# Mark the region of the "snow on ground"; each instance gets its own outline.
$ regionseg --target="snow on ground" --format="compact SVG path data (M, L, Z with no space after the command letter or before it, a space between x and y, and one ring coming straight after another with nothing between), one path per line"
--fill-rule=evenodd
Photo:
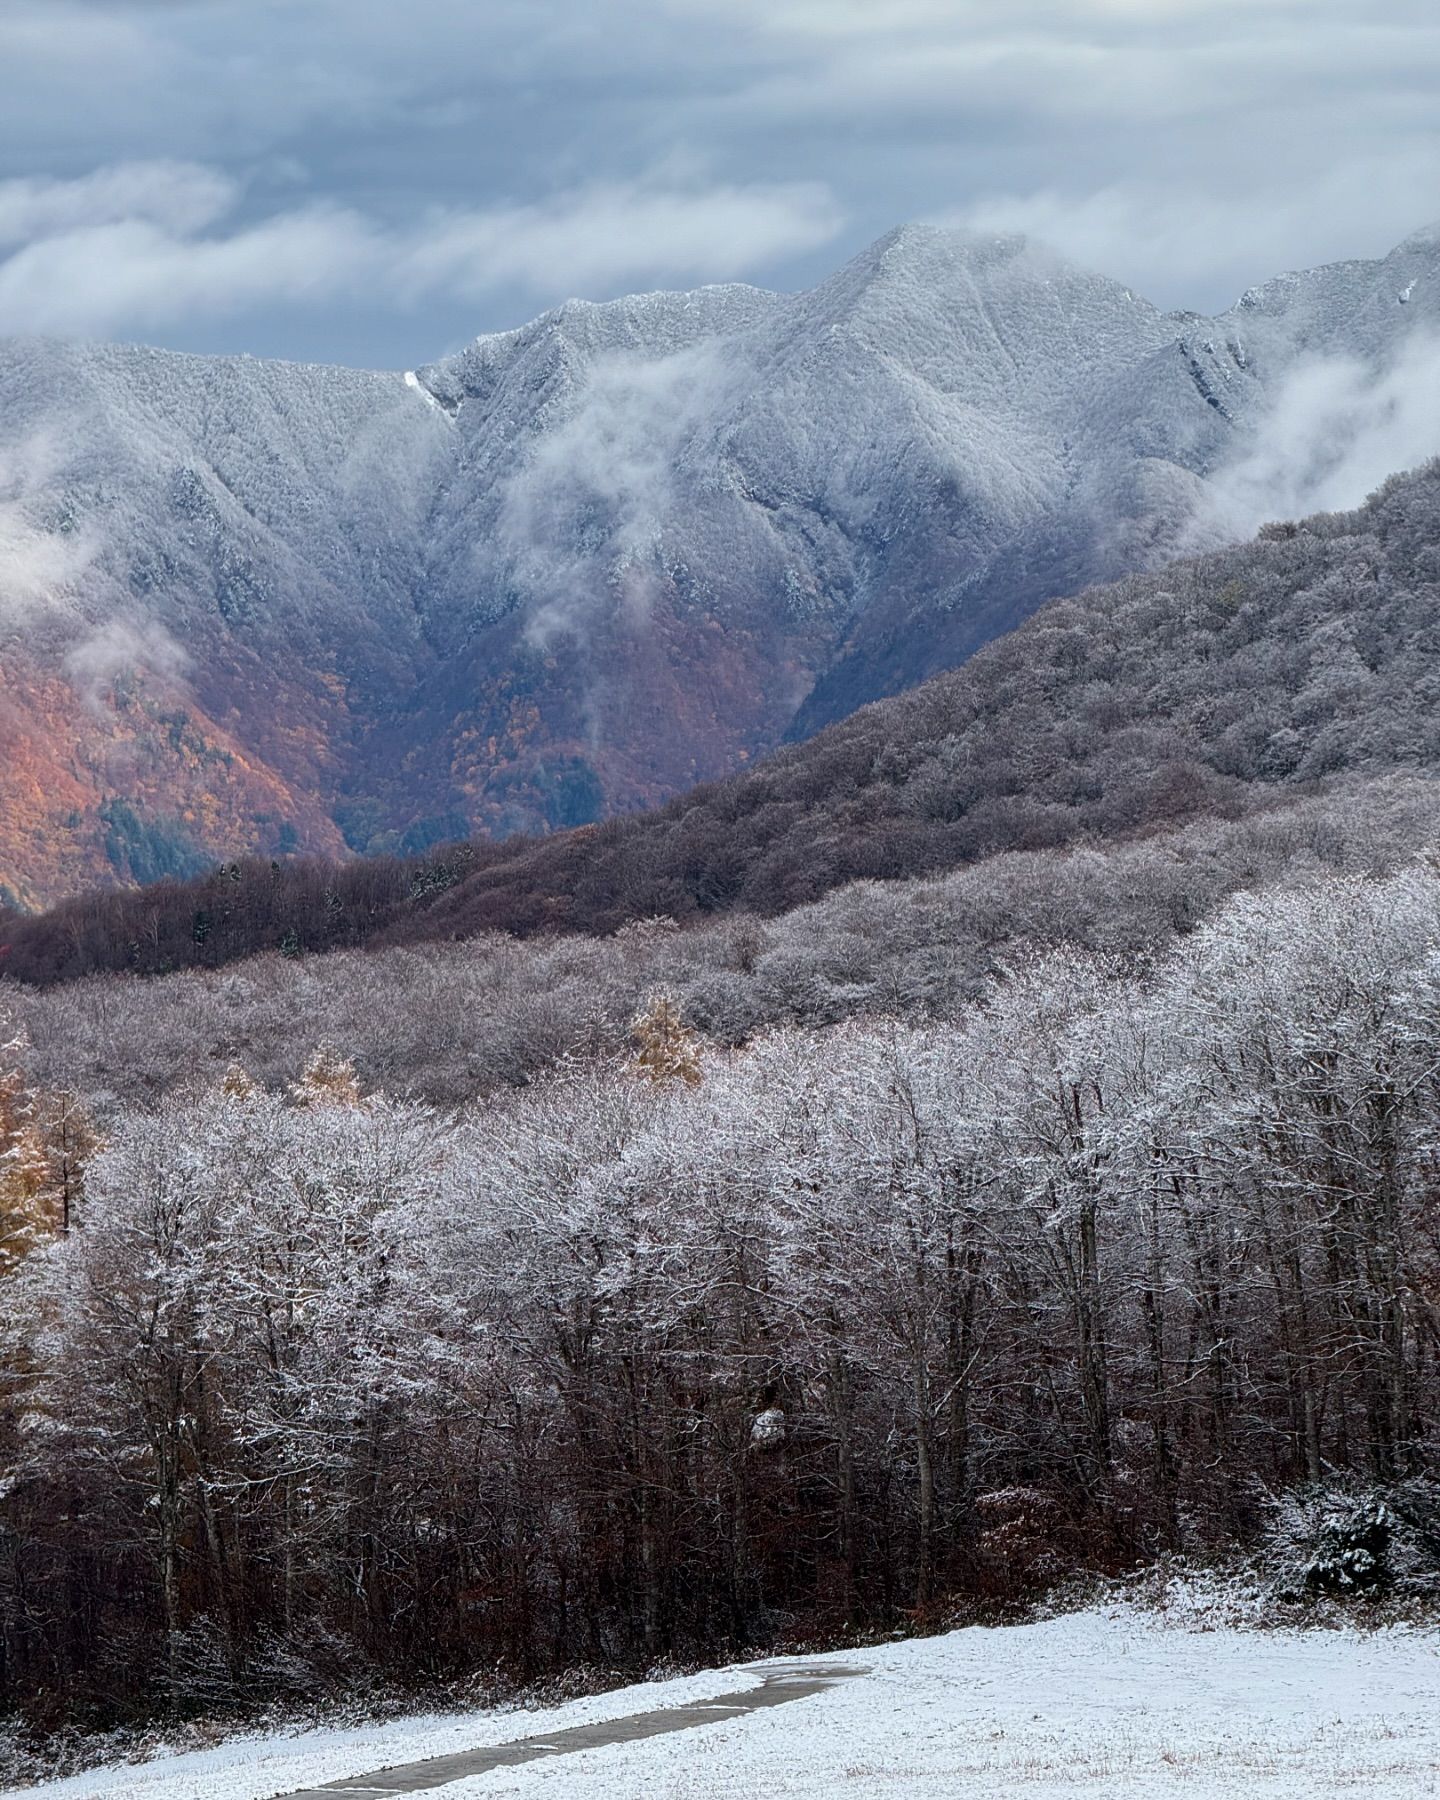
M979 1628L822 1659L872 1671L813 1698L672 1735L500 1770L435 1790L442 1800L607 1800L642 1794L649 1800L889 1800L1111 1797L1187 1796L1194 1800L1370 1794L1388 1800L1440 1795L1440 1632L1261 1631L1231 1628L1192 1629L1119 1605L1026 1626ZM280 1740L244 1740L204 1753L79 1777L30 1791L49 1800L264 1800L300 1785L752 1686L765 1664L618 1691L537 1713L433 1717L359 1731L315 1732Z
M140 1764L119 1765L22 1790L28 1800L268 1800L300 1788L464 1750L517 1740L540 1732L621 1717L637 1711L701 1700L757 1685L752 1671L736 1668L634 1686L540 1710L500 1710L421 1715L385 1724L304 1732L276 1737L240 1736L214 1748Z
M1206 1800L1369 1794L1393 1800L1440 1794L1440 1633L1421 1633L1187 1631L1126 1608L1026 1626L969 1630L826 1661L867 1663L873 1672L808 1701L686 1734L567 1757L449 1785L442 1800L588 1800L644 1794L647 1800L799 1800L912 1800L1172 1796Z

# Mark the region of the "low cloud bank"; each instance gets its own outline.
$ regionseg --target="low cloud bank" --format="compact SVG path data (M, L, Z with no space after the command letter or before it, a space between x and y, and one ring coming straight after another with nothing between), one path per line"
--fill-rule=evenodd
M1252 535L1264 521L1356 508L1390 475L1417 466L1440 453L1440 337L1425 332L1406 341L1395 358L1379 370L1358 359L1343 357L1318 360L1299 366L1279 388L1258 429L1234 461L1213 477L1198 535L1236 539Z
M716 416L742 376L722 343L706 342L657 361L620 353L598 360L570 413L538 442L531 457L515 469L503 485L493 547L507 565L507 583L523 598L531 640L544 647L559 633L582 633L619 603L632 623L642 623L654 598L667 525L683 509L683 467L690 438Z
M244 218L244 185L214 168L165 162L102 169L75 181L0 181L0 332L106 336L243 312L271 303L326 304L362 287L403 306L438 297L474 301L506 287L594 294L630 284L726 280L824 244L839 234L844 219L826 186L813 182L712 183L673 171L634 181L589 184L559 192L541 203L475 209L433 208L399 225L332 203L299 205L256 219Z
M66 672L77 691L93 706L99 706L107 689L122 675L141 670L154 674L172 686L181 685L191 662L187 651L156 621L134 622L115 618L96 628L73 647L64 660Z

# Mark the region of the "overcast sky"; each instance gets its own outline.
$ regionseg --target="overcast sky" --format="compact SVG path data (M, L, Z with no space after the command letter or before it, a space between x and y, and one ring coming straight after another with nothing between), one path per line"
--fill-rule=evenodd
M894 224L910 218L1027 230L1167 304L1217 310L1252 282L1285 268L1384 251L1413 229L1440 221L1440 11L1429 0L0 0L0 332L46 331L404 367L563 299L735 278L783 288L807 285Z

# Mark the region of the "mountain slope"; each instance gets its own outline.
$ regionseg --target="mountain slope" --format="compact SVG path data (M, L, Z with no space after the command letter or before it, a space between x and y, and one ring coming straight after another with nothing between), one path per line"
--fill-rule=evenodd
M562 828L661 800L959 661L1052 595L1162 560L1191 541L1210 481L1243 454L1290 375L1312 357L1345 354L1378 371L1440 319L1440 237L1421 235L1381 262L1345 264L1268 284L1218 320L1162 314L1118 284L1074 269L1025 241L904 227L811 292L787 297L736 286L565 307L408 376L30 341L0 348L0 892L31 906L89 881L185 872L223 854L422 848L449 836Z
M1239 814L1285 790L1395 770L1440 774L1440 462L1391 482L1363 509L1268 529L1258 541L1056 601L952 673L865 709L744 776L699 790L653 814L613 821L595 830L498 851L399 929L434 938L486 928L613 927L631 918L711 912L737 906L778 913L856 878L904 876L958 866L996 852L1112 838L1204 814Z
M21 980L48 981L105 969L219 964L262 948L321 949L354 942L439 940L495 929L518 932L607 930L658 914L682 920L738 908L778 914L855 879L901 877L956 868L998 852L1116 839L1204 815L1236 816L1332 782L1391 773L1440 774L1440 462L1392 481L1362 509L1267 529L1257 541L1059 600L953 672L869 707L748 773L702 787L660 809L541 839L465 844L414 862L364 861L348 866L241 864L191 884L82 897L4 931L0 968Z

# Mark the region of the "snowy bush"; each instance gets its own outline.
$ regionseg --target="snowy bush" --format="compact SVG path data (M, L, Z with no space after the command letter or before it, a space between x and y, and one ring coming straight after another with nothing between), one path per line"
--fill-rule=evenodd
M1304 1489L1277 1500L1264 1545L1276 1592L1287 1599L1317 1596L1376 1598L1394 1594L1410 1595L1440 1593L1440 1485L1419 1478L1388 1486L1320 1485Z
M787 1422L784 1410L778 1407L770 1407L758 1415L752 1423L750 1438L752 1448L758 1450L771 1450L780 1448L785 1442L787 1434Z

